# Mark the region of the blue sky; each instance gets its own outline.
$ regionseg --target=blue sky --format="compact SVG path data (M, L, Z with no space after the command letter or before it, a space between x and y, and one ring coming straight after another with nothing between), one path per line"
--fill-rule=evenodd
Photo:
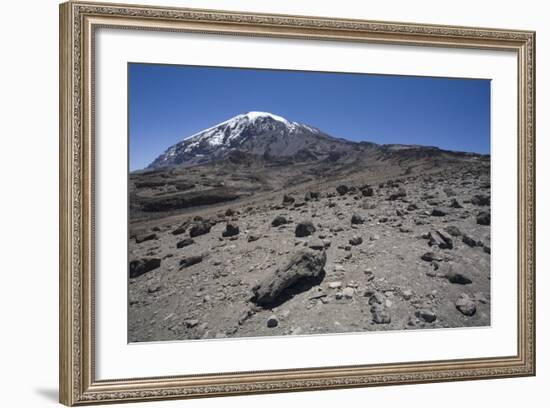
M445 149L485 153L490 153L490 80L309 72L181 66L131 63L128 69L129 108L130 170L142 169L170 146L197 132L242 113L250 111L267 111L291 120L314 126L331 135L357 141L370 141L383 144L390 143L431 145Z

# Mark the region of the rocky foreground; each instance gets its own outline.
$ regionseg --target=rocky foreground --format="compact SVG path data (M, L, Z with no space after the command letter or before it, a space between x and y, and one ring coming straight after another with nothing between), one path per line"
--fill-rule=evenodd
M422 174L410 174L374 183L367 178L359 183L359 178L313 189L297 186L265 198L224 203L199 214L187 214L131 225L129 247L129 342L330 333L481 326L490 325L490 172L487 164L461 164Z

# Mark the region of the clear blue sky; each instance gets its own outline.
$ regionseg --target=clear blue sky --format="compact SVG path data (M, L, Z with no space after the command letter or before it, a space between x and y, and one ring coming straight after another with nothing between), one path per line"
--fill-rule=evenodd
M314 126L331 135L357 141L370 141L383 144L391 143L431 145L445 149L483 153L490 153L490 80L440 78L266 70L140 64L132 63L129 67L129 106L130 170L142 169L170 146L197 132L242 113L250 111L267 111L291 120Z

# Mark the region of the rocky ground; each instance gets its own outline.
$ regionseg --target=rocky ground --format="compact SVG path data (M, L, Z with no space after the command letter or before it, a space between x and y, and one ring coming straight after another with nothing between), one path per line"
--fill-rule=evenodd
M490 267L490 176L488 161L471 161L431 167L422 171L408 171L397 174L366 171L320 183L306 180L283 189L261 189L251 194L214 202L195 202L190 210L165 212L161 216L145 217L137 209L130 225L129 254L129 342L330 333L481 326L490 325L491 272Z

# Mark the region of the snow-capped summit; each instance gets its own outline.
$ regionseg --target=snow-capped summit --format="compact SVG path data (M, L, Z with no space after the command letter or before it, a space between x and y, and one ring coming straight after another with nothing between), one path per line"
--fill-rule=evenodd
M328 142L344 142L333 138L313 127L292 121L272 113L254 111L241 114L190 136L170 147L149 165L149 169L179 165L189 165L211 161L226 157L232 151L238 150L257 155L276 157L294 156L299 151L307 148L308 155L315 154L319 149L326 152Z

